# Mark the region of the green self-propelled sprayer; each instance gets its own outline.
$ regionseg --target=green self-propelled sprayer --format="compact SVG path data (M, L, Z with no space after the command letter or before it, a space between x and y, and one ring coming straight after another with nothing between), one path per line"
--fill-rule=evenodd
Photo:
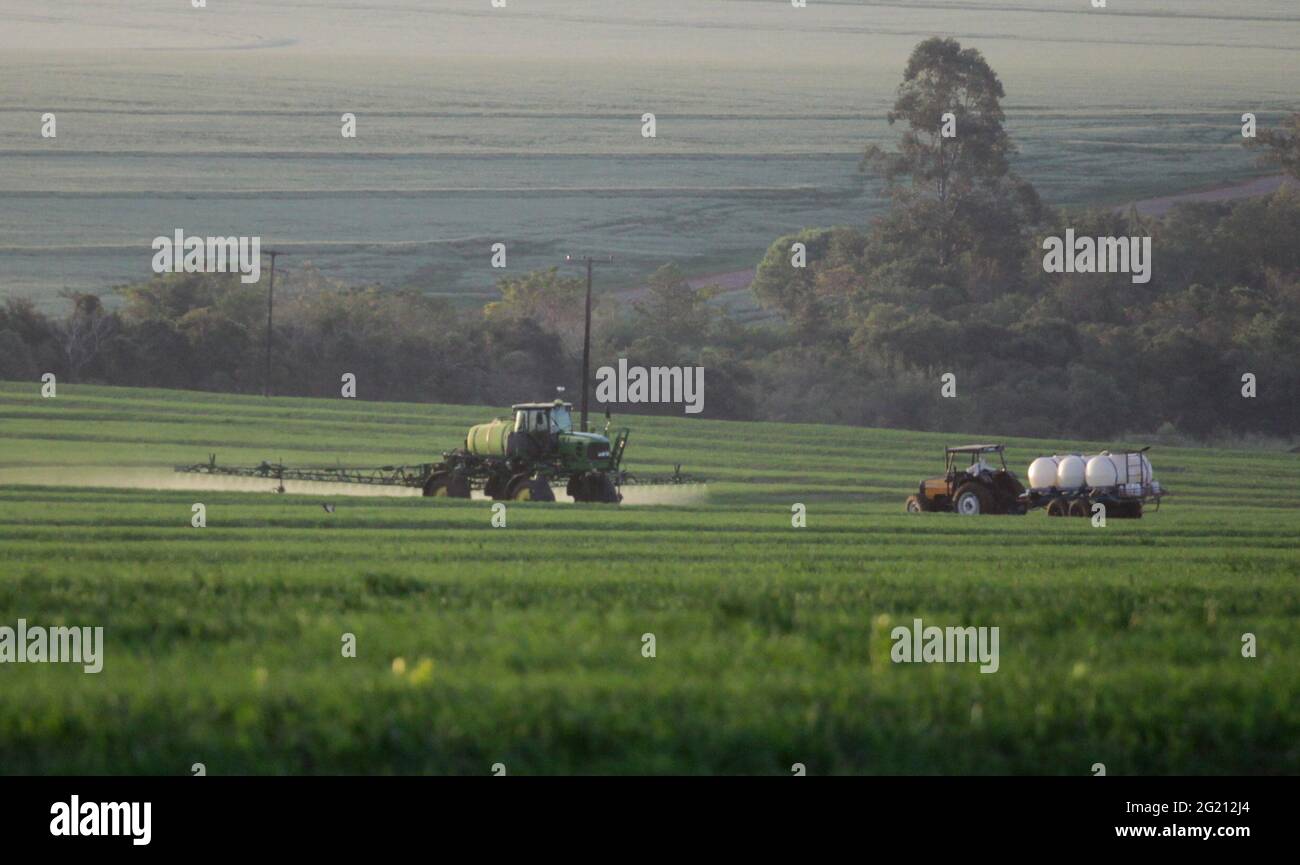
M555 501L551 484L564 482L568 496L579 502L618 503L623 498L618 488L625 484L675 484L699 482L681 473L679 465L672 475L635 477L621 470L622 460L630 431L624 427L612 435L608 418L603 434L574 429L571 404L558 400L547 403L523 403L512 406L512 414L469 428L463 447L443 453L441 462L366 468L328 467L292 467L266 462L250 467L217 466L214 454L208 462L174 468L178 472L274 479L281 493L286 480L417 487L430 497L469 498L475 489L496 500Z

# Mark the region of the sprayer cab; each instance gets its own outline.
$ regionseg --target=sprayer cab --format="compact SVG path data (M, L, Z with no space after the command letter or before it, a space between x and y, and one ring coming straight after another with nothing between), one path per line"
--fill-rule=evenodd
M572 404L557 399L549 403L524 403L513 405L512 410L514 418L514 432L544 432L554 434L573 431Z
M513 427L506 444L506 455L535 459L555 459L568 471L612 471L616 469L611 441L605 434L574 430L572 404L557 400L552 403L525 403L513 405Z

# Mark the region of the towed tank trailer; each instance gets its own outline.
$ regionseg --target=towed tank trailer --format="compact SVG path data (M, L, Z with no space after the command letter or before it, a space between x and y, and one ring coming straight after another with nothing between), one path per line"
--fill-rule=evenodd
M1034 460L1029 467L1030 488L1025 495L1029 506L1045 508L1048 516L1090 517L1094 503L1103 503L1107 517L1116 518L1140 519L1147 503L1154 503L1158 511L1162 498L1169 493L1153 478L1153 470L1145 449L1118 452L1104 451L1089 457L1082 454L1055 455Z
M1030 466L1027 489L1007 467L1003 444L983 444L945 448L945 474L920 481L917 493L907 498L906 509L909 513L940 511L968 515L992 514L1023 515L1034 509L1045 508L1048 516L1091 516L1093 504L1102 503L1111 518L1142 518L1145 503L1154 502L1158 509L1161 498L1168 494L1152 476L1152 467L1146 455L1148 449L1115 453L1106 450L1087 459L1081 454L1037 458Z

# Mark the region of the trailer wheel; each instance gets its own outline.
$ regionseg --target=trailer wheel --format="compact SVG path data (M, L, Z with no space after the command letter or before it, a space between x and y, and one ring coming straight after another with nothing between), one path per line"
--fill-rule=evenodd
M1062 517L1067 514L1068 504L1064 499L1058 497L1052 499L1047 506L1046 512L1049 517Z
M993 500L988 490L981 484L974 482L968 482L957 489L954 499L954 508L957 513L964 516L971 516L991 513L993 509Z
M1068 515L1072 517L1088 517L1090 514L1090 506L1088 500L1080 498L1070 502L1068 510Z
M1111 511L1112 518L1129 519L1141 519L1143 512L1143 503L1140 501L1128 501L1118 503Z
M908 497L905 504L906 513L921 513L925 511L924 505L918 496L914 495Z
M468 479L463 476L448 472L437 472L432 475L426 483L423 489L423 496L428 497L443 497L467 499L471 497L471 489Z

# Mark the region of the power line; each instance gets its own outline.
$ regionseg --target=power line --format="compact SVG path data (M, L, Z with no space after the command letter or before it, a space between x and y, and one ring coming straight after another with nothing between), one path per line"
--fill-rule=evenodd
M582 367L582 384L580 429L585 432L588 428L588 409L591 325L593 265L597 260L603 263L613 263L613 256L607 256L598 259L591 256L583 256L565 255L565 261L571 263L584 263L586 268L586 289L584 339Z
M268 250L264 253L270 256L271 264L268 294L264 379L264 396L269 398L271 394L272 338L273 320L273 299L275 268L276 257L284 253L277 250Z

